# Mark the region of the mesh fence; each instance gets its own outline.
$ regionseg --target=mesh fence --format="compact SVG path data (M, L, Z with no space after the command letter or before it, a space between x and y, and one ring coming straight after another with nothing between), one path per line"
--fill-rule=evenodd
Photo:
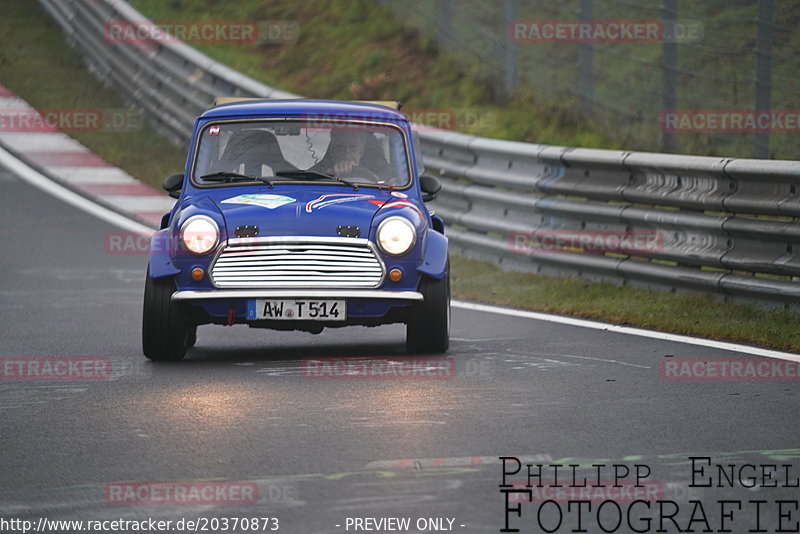
M498 103L524 86L546 103L579 107L611 139L631 149L747 157L800 159L800 95L794 81L800 61L800 0L414 0L378 0L394 12L400 21L435 39L441 48L453 54L465 68L491 85ZM632 32L644 28L644 38Z

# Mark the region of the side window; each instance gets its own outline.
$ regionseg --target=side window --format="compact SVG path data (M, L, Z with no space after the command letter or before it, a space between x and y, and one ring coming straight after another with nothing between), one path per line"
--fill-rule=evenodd
M205 139L208 135L208 128L201 131L201 136L198 141L199 145L198 150L196 175L201 175L205 174L216 165L219 156L218 153L220 149L219 137L213 137L209 139Z
M423 157L421 149L421 139L417 131L412 131L412 140L414 148L414 156L416 164L416 170L418 175L423 174L425 169L424 164Z

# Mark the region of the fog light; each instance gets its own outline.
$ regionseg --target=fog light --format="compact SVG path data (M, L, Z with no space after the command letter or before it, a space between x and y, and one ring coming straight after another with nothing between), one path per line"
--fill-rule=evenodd
M205 274L203 269L198 267L192 270L191 274L194 281L201 281L204 277Z
M390 280L394 282L398 282L402 279L403 275L402 271L398 268L394 268L389 272L389 276Z

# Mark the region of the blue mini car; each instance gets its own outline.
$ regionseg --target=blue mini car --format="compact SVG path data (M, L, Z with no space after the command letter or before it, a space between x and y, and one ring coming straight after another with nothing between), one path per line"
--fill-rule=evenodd
M234 325L318 333L326 327L406 323L406 349L413 353L441 353L448 349L450 313L448 244L442 220L431 214L425 205L441 189L437 179L423 174L418 142L406 117L392 107L375 103L311 100L226 99L227 103L213 106L196 120L185 171L166 178L164 188L178 200L171 212L165 215L160 230L153 235L145 287L142 334L144 355L151 360L180 360L195 343L198 324Z

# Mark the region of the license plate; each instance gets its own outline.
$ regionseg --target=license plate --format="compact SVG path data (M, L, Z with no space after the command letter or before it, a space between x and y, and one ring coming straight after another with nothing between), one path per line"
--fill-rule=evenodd
M257 299L248 301L248 319L287 320L346 321L346 301L342 300L283 299L276 300L264 299Z

